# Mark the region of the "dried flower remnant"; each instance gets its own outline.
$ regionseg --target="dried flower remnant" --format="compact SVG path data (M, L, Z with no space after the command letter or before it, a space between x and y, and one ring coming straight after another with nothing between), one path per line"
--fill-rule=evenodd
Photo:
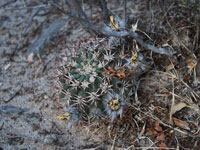
M63 114L60 114L57 118L62 121L65 121L67 123L68 127L69 128L77 122L79 118L79 113L77 109L78 108L72 107L68 107L70 108L65 109Z
M116 111L120 109L121 105L121 103L118 99L114 99L110 101L109 104L110 107L112 111Z
M104 97L103 99L104 101L104 105L106 112L110 117L113 122L114 118L115 120L117 116L122 115L125 104L125 99L121 96L119 94L115 93L108 92Z

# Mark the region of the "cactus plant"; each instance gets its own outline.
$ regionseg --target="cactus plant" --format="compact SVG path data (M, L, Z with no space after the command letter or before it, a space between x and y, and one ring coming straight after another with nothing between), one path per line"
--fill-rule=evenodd
M109 40L103 39L95 39L97 40L92 40L87 43L84 43L80 46L81 50L75 52L74 56L68 56L63 65L59 68L60 74L58 77L59 93L59 98L66 103L67 107L74 107L81 114L79 118L87 120L90 113L97 116L101 116L97 113L94 113L93 110L97 110L106 114L113 120L119 115L122 115L123 109L132 93L134 80L133 79L134 71L136 71L136 67L140 65L136 64L132 65L131 56L127 57L122 55L120 49L112 45L111 47L106 46ZM69 119L74 117L68 117Z

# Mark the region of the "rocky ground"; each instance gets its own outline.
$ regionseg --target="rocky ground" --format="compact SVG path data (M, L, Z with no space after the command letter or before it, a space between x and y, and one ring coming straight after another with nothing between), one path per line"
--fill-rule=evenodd
M179 1L165 4L154 1L151 3L142 2L138 0L134 3L128 0L129 20L129 25L134 24L138 21L138 30L140 35L146 40L157 46L161 46L171 49L175 54L176 58L171 58L146 51L140 46L145 56L152 63L151 70L141 77L139 86L137 92L134 96L134 103L129 110L125 110L126 112L125 118L121 121L117 121L111 125L107 123L96 123L89 126L81 122L81 126L76 126L68 129L66 123L58 120L56 116L62 112L59 105L55 100L55 94L53 82L58 62L64 53L69 50L82 39L87 39L90 35L82 29L80 25L52 9L47 5L41 6L41 0L28 1L4 0L0 2L0 120L0 149L4 150L19 149L32 149L36 150L43 149L93 149L97 150L104 149L159 149L159 147L167 149L199 149L200 112L199 108L200 104L200 65L199 20L194 18L199 16L199 9L195 10L194 4L185 5ZM115 1L108 6L115 12L121 12L122 9L117 5L118 1ZM174 123L170 123L169 114L173 115ZM93 16L98 16L98 10L94 9ZM33 49L37 49L38 55L33 54ZM56 29L50 28L53 23ZM167 16L162 12L167 12Z

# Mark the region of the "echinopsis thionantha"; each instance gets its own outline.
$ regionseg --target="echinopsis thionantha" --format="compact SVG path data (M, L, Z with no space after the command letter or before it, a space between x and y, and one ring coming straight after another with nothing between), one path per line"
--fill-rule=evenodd
M132 58L121 54L121 50L113 45L111 47L108 43L110 42L106 39L92 39L87 42L83 42L80 46L78 51L77 51L72 55L67 57L62 64L59 68L58 82L57 83L59 91L59 97L61 101L65 103L67 107L71 109L75 112L80 115L70 116L72 117L67 116L68 119L75 118L79 116L79 119L87 120L91 118L98 118L103 114L99 114L101 113L106 114L113 120L118 116L122 114L123 110L127 103L129 98L132 94L134 81L133 82L134 71L136 71L135 66L139 67L131 62ZM98 113L94 112L94 110L98 110ZM69 121L70 125L74 121Z

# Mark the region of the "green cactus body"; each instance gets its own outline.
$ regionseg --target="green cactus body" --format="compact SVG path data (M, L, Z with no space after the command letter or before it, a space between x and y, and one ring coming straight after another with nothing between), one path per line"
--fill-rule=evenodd
M59 71L63 73L59 76L60 94L60 99L66 103L68 107L76 107L78 111L82 114L83 118L88 118L89 114L100 114L92 112L95 110L98 110L98 112L106 112L106 110L109 110L108 116L112 118L112 120L117 116L115 115L121 114L125 105L125 101L120 101L129 98L133 91L133 85L132 76L135 74L130 70L134 70L130 67L130 62L126 59L120 57L120 50L116 49L103 48L106 46L100 44L95 45L95 43L91 42L81 50L75 53L74 57L68 57L68 61L65 65L60 67ZM105 102L110 100L105 100L106 97L112 98L113 97L120 98L119 102L123 108L121 108L119 113L115 113L110 111L105 104ZM107 42L105 39L103 42ZM114 96L111 94L114 93Z

